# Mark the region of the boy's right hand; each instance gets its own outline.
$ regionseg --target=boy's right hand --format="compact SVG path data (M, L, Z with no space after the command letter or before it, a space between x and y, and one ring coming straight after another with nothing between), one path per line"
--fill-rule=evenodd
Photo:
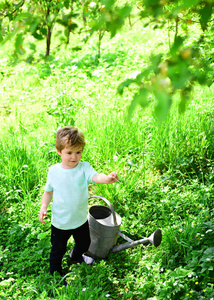
M53 196L53 191L47 192L49 191L45 191L43 194L42 198L42 202L41 209L39 215L39 220L40 222L45 224L44 220L43 219L44 217L47 213L47 209L50 202Z
M46 214L47 214L47 210L45 209L41 209L40 213L39 214L39 221L44 224L45 224L44 220L43 219Z

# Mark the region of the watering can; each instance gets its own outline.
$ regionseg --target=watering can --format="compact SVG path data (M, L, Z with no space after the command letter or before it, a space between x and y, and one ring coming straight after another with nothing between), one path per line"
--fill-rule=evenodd
M98 198L103 200L108 206L98 205L94 205L89 208L88 217L89 227L91 239L91 243L87 254L94 258L106 258L110 252L119 252L119 251L134 247L140 244L146 244L150 243L157 247L160 245L162 238L162 234L160 229L156 229L149 237L134 241L119 231L122 220L120 216L115 212L110 202L106 198L99 196L92 196L89 198ZM118 237L118 235L127 241L127 242L120 245L116 245Z

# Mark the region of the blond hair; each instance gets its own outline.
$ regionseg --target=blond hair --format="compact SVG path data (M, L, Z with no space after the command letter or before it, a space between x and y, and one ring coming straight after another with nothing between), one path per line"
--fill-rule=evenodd
M56 138L56 149L60 151L61 152L64 148L69 147L80 147L83 149L85 145L85 143L84 134L78 129L74 127L70 126L66 126L61 128L57 131Z

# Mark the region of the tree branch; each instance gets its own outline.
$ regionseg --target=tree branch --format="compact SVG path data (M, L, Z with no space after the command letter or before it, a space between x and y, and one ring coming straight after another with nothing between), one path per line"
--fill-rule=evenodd
M17 3L17 7L13 10L14 11L8 12L9 8L13 7L11 8L13 8L14 4L8 7L8 9L6 13L4 14L5 13L0 13L0 17L1 15L3 19L4 18L8 16L10 15L8 14L14 14L17 10L18 12L18 9L24 5L25 1L26 0L22 0L18 5Z

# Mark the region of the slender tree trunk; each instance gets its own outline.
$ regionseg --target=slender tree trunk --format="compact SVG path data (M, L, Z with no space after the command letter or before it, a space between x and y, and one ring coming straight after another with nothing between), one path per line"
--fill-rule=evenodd
M98 33L98 61L100 59L101 55L101 46L102 38L104 37L105 31L99 30Z
M71 0L71 11L73 11L73 8L74 0Z
M68 45L70 41L70 35L71 31L68 29L67 38L66 44Z
M46 56L49 56L50 55L50 51L51 39L52 30L50 26L48 26L48 29L46 41Z
M174 42L177 37L178 35L178 27L179 19L180 18L176 17L176 22L175 31Z
M85 26L86 24L86 20L85 7L85 2L86 1L82 0L82 16L84 24Z
M45 55L46 57L49 56L50 52L51 36L52 30L51 31L51 26L49 25L47 25L48 28L46 40L46 55ZM48 24L48 18L50 14L50 8L48 5L46 17L47 22Z
M71 32L68 28L67 39L66 44L68 45L70 41L70 34ZM74 0L71 0L71 12L73 12L73 10Z

